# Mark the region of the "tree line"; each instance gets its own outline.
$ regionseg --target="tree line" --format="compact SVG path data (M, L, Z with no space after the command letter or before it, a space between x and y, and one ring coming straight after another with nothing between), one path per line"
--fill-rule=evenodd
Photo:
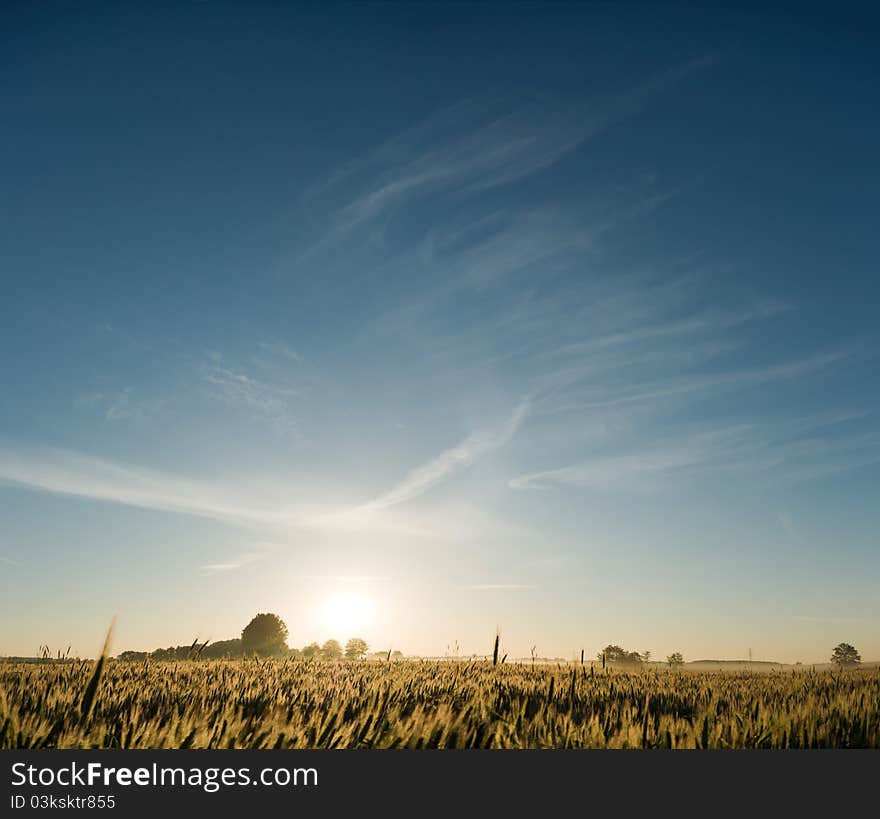
M301 648L290 648L287 643L289 635L286 624L275 613L259 613L244 627L240 638L200 643L197 638L190 646L180 646L156 649L152 652L124 651L116 658L122 660L145 660L220 659L252 656L269 657L285 657L309 660L358 660L368 657L369 647L364 639L356 637L349 639L344 648L336 639L328 639L323 645L313 642ZM603 668L608 664L631 667L638 667L651 661L651 651L629 651L618 645L609 644L596 655ZM861 656L854 646L841 642L832 650L831 663L840 668L857 667L861 662ZM399 651L387 650L369 655L377 659L402 659L404 655ZM666 664L672 668L683 666L684 659L681 653L675 652L666 657ZM496 635L494 663L498 660L498 639Z
M289 647L287 643L289 635L286 624L276 614L259 613L244 627L240 638L201 643L198 639L188 646L183 645L157 649L151 652L123 651L116 659L134 661L147 659L162 660L215 659L236 658L250 656L332 660L347 659L356 660L368 657L369 647L363 638L355 637L348 640L344 647L336 639L329 639L321 645L313 642L301 648ZM386 659L401 659L404 655L399 651L376 652L369 656Z
M608 663L627 666L638 666L650 662L652 652L648 650L641 652L627 650L618 645L609 644L597 654L597 659L602 662L603 668ZM671 667L676 667L684 664L683 654L675 652L666 657L666 663Z
M602 651L598 652L597 657L602 663L603 667L608 663L627 666L639 666L650 661L651 651L640 652L628 651L618 645L608 645ZM839 644L833 649L830 662L839 668L854 668L861 664L861 655L853 645L844 642ZM666 657L666 664L671 667L678 667L684 664L683 654L675 652Z

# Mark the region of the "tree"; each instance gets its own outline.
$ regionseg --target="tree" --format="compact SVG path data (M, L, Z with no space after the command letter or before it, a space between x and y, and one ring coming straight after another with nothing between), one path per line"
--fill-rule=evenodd
M629 665L638 665L642 663L642 657L639 653L634 651L630 652L617 645L608 645L598 655L598 659L603 659L603 654L605 662Z
M607 662L619 661L626 656L626 651L621 647L617 645L609 645L597 654L598 659L603 659Z
M845 643L840 643L834 649L831 658L831 662L841 668L845 668L857 666L862 661L859 653L852 645Z
M304 659L308 660L316 658L320 655L321 649L317 642L314 642L302 648L301 654Z
M150 658L157 660L183 660L190 659L192 654L192 646L169 646L171 647L157 649L150 653Z
M345 649L345 655L346 659L360 659L368 652L368 644L362 638L352 638L348 640Z
M141 652L129 650L120 653L117 658L118 660L131 662L144 660L149 656L147 652Z
M321 654L323 659L332 660L336 660L341 658L343 654L342 649L338 641L331 639L325 642L321 649Z
M641 653L640 657L641 659L644 663L648 663L650 660L651 655L651 651L649 650L645 650L645 651Z
M668 656L666 660L667 664L671 667L675 667L680 666L684 664L684 660L682 654L678 652L674 652Z
M256 653L265 656L286 654L288 649L286 642L288 635L287 627L277 615L269 613L261 613L256 615L242 631L241 645L242 651L246 654Z
M201 656L207 659L214 659L228 657L236 657L242 655L242 643L241 639L234 639L219 641L210 643L202 653Z

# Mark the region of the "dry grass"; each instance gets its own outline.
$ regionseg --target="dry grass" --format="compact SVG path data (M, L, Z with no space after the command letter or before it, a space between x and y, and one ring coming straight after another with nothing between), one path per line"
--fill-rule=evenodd
M590 672L578 665L537 667L483 662L404 661L395 663L240 660L129 663L109 661L101 668L95 690L96 662L0 664L0 748L588 748L880 748L880 673L876 671L769 673Z

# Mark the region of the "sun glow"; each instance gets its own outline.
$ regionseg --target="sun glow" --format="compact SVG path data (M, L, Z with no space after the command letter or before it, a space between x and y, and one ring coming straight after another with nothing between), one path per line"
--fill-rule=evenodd
M346 639L355 636L362 636L361 632L371 624L373 618L375 607L372 601L363 595L354 593L338 593L327 599L322 608L322 622L325 627L333 631L335 636L340 639Z

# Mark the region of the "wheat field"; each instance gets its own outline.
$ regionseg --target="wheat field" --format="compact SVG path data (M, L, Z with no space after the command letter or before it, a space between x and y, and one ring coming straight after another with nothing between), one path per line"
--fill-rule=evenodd
M323 662L248 659L227 661L123 662L110 660L33 663L0 663L0 748L676 748L880 748L880 670L768 673L598 670L579 665L492 664L488 661Z

